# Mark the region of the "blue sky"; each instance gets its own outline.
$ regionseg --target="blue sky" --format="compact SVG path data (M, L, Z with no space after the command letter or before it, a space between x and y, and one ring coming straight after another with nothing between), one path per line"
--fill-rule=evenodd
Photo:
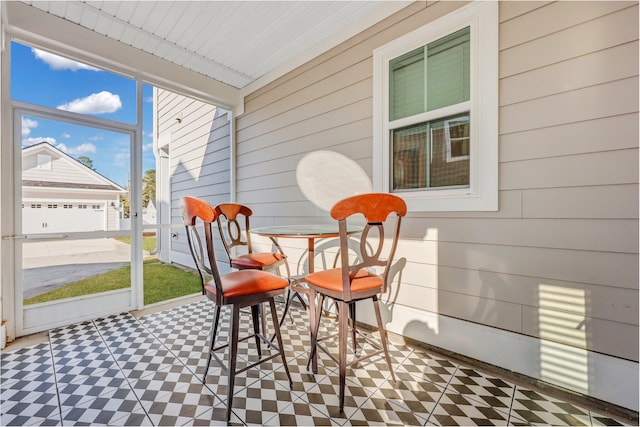
M61 109L132 124L136 121L136 81L107 71L97 69L32 47L13 42L11 49L11 97L15 100ZM22 147L45 141L75 158L85 156L92 159L94 168L100 173L120 185L127 186L130 169L129 165L130 153L128 136L95 128L84 127L32 117L22 117ZM143 85L143 172L149 169L155 169L155 159L152 148L153 140L152 86Z

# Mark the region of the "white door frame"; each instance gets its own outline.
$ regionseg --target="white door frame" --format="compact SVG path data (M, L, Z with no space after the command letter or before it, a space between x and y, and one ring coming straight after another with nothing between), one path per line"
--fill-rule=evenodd
M10 237L13 245L13 281L15 285L13 289L15 337L63 325L120 312L143 307L142 263L143 259L142 248L141 188L136 185L130 185L131 231L110 231L54 233L25 235L21 233L22 209L22 179L21 120L23 115L78 125L93 127L122 134L128 134L130 138L130 172L133 182L140 182L142 165L141 122L142 83L138 81L138 107L139 111L138 124L132 125L17 101L11 101L11 114L13 126L12 150L13 158L8 170L3 169L3 173L11 174L13 183L13 231ZM22 241L76 239L100 237L112 237L119 235L131 235L131 288L29 306L23 306L22 265Z

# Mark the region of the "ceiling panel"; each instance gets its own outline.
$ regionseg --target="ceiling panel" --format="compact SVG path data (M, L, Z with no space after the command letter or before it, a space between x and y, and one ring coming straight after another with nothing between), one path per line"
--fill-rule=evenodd
M287 64L331 38L368 19L374 22L410 3L397 1L302 1L79 1L23 1L28 4L154 55L240 89Z

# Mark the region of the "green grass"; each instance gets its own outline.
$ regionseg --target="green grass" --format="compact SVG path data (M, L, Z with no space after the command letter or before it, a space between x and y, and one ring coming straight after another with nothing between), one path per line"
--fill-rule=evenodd
M150 252L156 249L156 237L155 235L153 236L143 236L143 249L146 251ZM115 237L115 239L122 242L130 245L131 239L129 236L122 236L120 237Z
M148 305L187 295L201 292L201 286L199 277L196 272L161 262L155 259L144 260L143 280L144 286L144 304ZM113 290L128 288L131 282L131 266L126 266L105 273L90 277L57 289L47 292L24 301L25 305L34 304Z
M201 292L202 288L199 276L195 271L182 269L174 265L167 264L156 260L149 260L144 262L144 304L148 305L175 298Z

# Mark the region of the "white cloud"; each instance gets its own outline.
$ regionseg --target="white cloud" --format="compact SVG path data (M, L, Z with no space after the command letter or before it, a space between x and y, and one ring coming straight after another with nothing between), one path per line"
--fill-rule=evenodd
M128 165L129 161L130 155L128 151L122 151L120 152L115 154L113 164L118 167L123 167Z
M21 129L22 136L28 136L31 132L32 129L37 127L38 126L38 122L34 120L22 117L21 122L22 120L22 131Z
M70 59L64 58L55 54L44 51L38 49L32 48L32 52L36 58L41 60L47 64L48 64L51 69L56 70L63 70L67 69L69 70L76 71L81 69L86 70L97 71L101 71L100 69L75 61Z
M23 138L22 141L22 146L25 147L33 145L44 142L46 142L52 145L55 145L56 141L56 139L52 137L30 137L28 138Z
M153 142L145 144L144 143L142 148L144 153L145 152L148 151L152 149L153 149Z
M96 153L96 146L90 143L84 143L78 146L72 147L67 147L64 143L56 144L56 148L70 155L82 155L92 153Z
M72 135L66 132L63 132L61 136L66 139L70 138L71 136Z
M84 114L91 114L112 113L123 107L119 96L107 91L103 91L101 92L92 94L84 98L80 98L63 105L60 105L56 108L63 110Z

